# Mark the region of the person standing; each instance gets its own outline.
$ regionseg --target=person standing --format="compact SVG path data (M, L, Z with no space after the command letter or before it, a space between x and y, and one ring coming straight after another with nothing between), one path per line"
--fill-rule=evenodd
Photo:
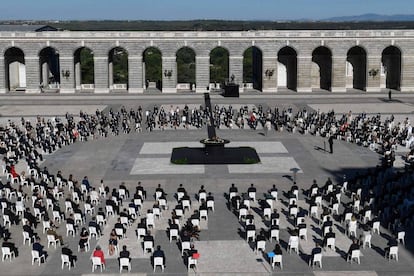
M389 101L393 100L392 99L392 91L390 90L389 89L388 96Z
M330 154L333 154L333 136L331 135L328 139L329 146L330 150Z

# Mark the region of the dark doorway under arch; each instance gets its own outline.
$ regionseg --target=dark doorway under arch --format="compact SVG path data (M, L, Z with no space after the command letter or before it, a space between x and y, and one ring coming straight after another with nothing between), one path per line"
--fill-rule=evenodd
M15 47L11 47L5 51L4 57L5 63L5 74L6 86L9 91L14 91L25 90L26 86L26 76L25 57L24 52L19 48Z
M252 46L245 50L243 57L243 83L253 83L253 89L262 90L262 74L263 70L262 53L260 49L254 46Z
M285 87L288 89L296 91L297 89L297 53L292 47L286 46L279 50L278 55L278 63L279 61L278 70L278 87Z
M349 50L347 54L347 58L348 66L353 67L347 69L348 76L350 72L352 76L352 88L366 91L367 73L367 57L366 52L363 48L358 46L354 46Z
M162 55L160 50L154 47L148 47L143 53L143 60L145 68L144 72L145 87L146 89L150 88L154 88L162 90ZM154 86L156 87L151 87Z
M332 74L332 55L331 51L327 47L321 46L315 49L312 53L312 62L317 65L318 69L316 77L317 78L318 88L330 91L331 90Z
M389 46L383 50L382 55L382 64L383 68L386 78L385 84L387 89L391 89L400 90L401 86L401 53L400 49L394 46Z

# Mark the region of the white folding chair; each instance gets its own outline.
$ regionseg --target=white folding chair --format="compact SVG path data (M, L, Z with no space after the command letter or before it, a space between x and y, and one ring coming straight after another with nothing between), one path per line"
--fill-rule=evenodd
M188 259L188 270L190 270L191 266L194 266L194 270L196 270L197 266L197 259L192 258L192 256L189 256Z
M105 267L105 265L101 262L101 258L99 257L92 257L92 272L94 272L95 268L100 267L101 271L102 272Z
M405 231L400 231L399 233L398 231L397 237L398 241L405 245Z
M370 249L371 247L371 241L372 235L370 234L364 234L363 241L363 247L365 250L365 247L367 244Z
M146 224L147 228L151 227L152 229L154 226L154 214L152 213L147 213L146 218Z
M352 261L356 259L358 264L360 264L360 251L361 250L357 249L352 251L350 256L348 256L348 262L352 263Z
M94 212L94 208L90 203L86 203L85 202L84 207L85 214L90 214L91 216Z
M311 206L310 211L310 216L316 218L318 218L318 207L317 205L315 206Z
M299 240L298 236L290 236L288 244L289 255L290 254L292 249L298 254L299 254Z
M280 265L280 267L283 271L282 255L276 255L272 257L272 268L273 270L275 266L278 262Z
M187 199L186 200L182 200L182 205L184 210L186 209L191 210L191 201Z
M89 236L90 238L95 237L95 239L98 239L99 238L99 234L96 228L96 227L93 226L89 226Z
M398 246L392 246L390 247L388 252L386 252L385 257L388 258L389 261L394 258L398 263Z
M256 231L254 230L247 230L246 235L246 241L249 242L251 237L252 241L255 241Z
M326 245L327 247L333 249L331 250L335 250L335 238L332 237L327 239L327 243Z
M177 239L178 241L179 236L178 229L170 229L169 232L169 239L171 244L173 238Z
M75 229L73 224L68 224L67 222L66 227L66 236L69 236L70 233L74 238L75 234Z
M202 209L204 210L200 210L199 212L200 216L200 219L205 218L203 219L208 220L208 210Z
M279 229L271 229L270 232L270 240L273 240L274 237L279 243Z
M264 252L265 250L266 242L263 240L259 241L257 241L256 244L256 254L260 251Z
M48 245L48 249L50 245L53 244L56 250L57 245L60 244L60 240L55 238L55 236L53 235L47 235Z
M44 255L40 256L39 257L39 252L35 250L33 250L31 251L32 259L32 266L37 259L38 262L39 267L43 258L43 261L45 261L45 257Z
M379 235L380 233L380 221L377 221L373 222L372 232L375 233L376 231Z
M97 223L102 226L105 225L106 225L106 220L103 215L97 215Z
M154 265L154 273L155 271L157 266L161 266L163 272L164 270L163 257L154 257L153 261Z
M28 232L23 231L22 234L23 232L23 244L24 246L27 240L29 243L29 245L31 245L31 241L32 241Z
M43 234L49 229L51 228L50 223L49 221L42 221L43 227Z
M148 251L151 253L153 253L154 249L154 245L153 241L144 241L143 252L144 254L148 253Z
M63 271L65 265L67 265L69 270L71 269L71 265L70 260L68 255L62 254L61 255L61 266ZM75 260L74 262L74 267L75 265Z
M109 217L109 215L115 216L114 215L114 211L112 206L110 205L106 205L105 210L106 208L106 216Z
M139 240L146 235L146 229L144 228L137 228L137 229L136 231L138 240Z
M208 202L207 200L207 208L212 210L214 213L214 201L213 200L209 200Z
M355 238L357 235L356 230L357 232L357 221L355 220L356 221L351 220L348 225L347 230L347 232L348 236L352 236L352 233Z
M15 258L15 256L14 252L11 252L9 247L2 247L2 261L5 261L6 258L9 258L10 263L12 260L12 258Z
M202 192L198 194L198 199L200 204L203 200L206 201L207 194L206 193L206 192Z
M319 263L319 267L322 268L322 253L318 253L314 255L309 262L309 266L312 266L313 269L315 265L317 263Z
M181 252L183 256L185 251L185 250L189 250L191 249L190 244L190 242L188 241L182 241L181 244Z
M299 231L299 236L300 238L304 237L304 240L307 241L307 228L300 228Z
M126 267L129 273L130 271L131 273L131 264L129 258L120 258L119 260L120 272L120 274L125 267Z
M245 208L240 208L239 211L239 221L243 219L245 219L245 218L247 215L248 210Z

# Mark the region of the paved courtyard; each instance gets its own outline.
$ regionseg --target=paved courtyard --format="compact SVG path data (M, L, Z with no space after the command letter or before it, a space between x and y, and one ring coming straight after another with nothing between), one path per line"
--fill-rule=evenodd
M136 132L73 144L46 156L43 165L55 174L60 169L65 176L71 173L80 181L86 174L96 188L102 178L109 187L118 188L123 181L132 193L138 181L142 183L148 195L143 208L144 212L152 207L155 201L153 195L158 184L162 185L167 194L169 210L164 211L152 230L156 245L161 245L166 255L165 275L285 275L342 276L351 274L365 276L400 275L414 275L412 228L407 231L406 245L399 245L399 262L384 259L384 249L387 243L388 230L381 228L381 235L374 234L371 248L362 249L361 264L350 264L343 258L351 243L341 223L336 221L336 250L323 251L323 268L308 266L308 256L317 241L323 240L316 220L306 217L308 228L307 240L300 240L300 254L287 252L288 230L294 227L294 222L286 217L287 209L287 199L282 192L289 190L295 179L300 189L298 207L309 208L302 190L309 189L314 178L321 186L330 176L336 184L345 176L377 166L380 156L368 149L341 141L334 141L334 155L325 151L327 141L320 137L295 133L270 131L267 135L261 128L256 130L220 129L216 135L231 140L230 146L251 146L256 148L262 162L254 165L172 165L169 161L172 148L185 146L200 147L198 141L208 135L205 129L177 129ZM280 196L273 204L281 213L280 230L280 242L283 248L283 271L278 267L273 270L265 254L255 252L253 243L246 242L242 228L237 216L229 209L224 195L233 182L241 192L245 192L252 182L257 188L257 196L261 200L274 183L278 187ZM333 109L337 112L365 112L369 115L380 113L387 117L393 113L398 121L408 117L413 123L414 97L404 94L393 102L385 102L382 94L366 96L362 95L343 96L309 95L302 98L293 96L242 95L240 99L227 99L216 96L212 97L212 104L239 106L243 105L286 108L290 106L297 110L304 107L325 112ZM124 105L128 108L140 105L145 109L152 109L154 104L166 106L201 105L203 96L144 96L125 100L119 97L88 98L76 97L68 98L68 106L58 98L49 97L32 102L29 97L22 98L18 106L14 97L5 97L0 104L0 125L12 120L19 122L21 116L34 120L37 115L49 117L63 117L66 112L77 114L81 111L92 113L97 109L117 109ZM108 256L107 251L109 233L117 218L110 217L100 239L91 239L92 249L98 244L104 249L107 260L106 271L91 273L91 252L77 252L78 237L66 237L64 223L57 231L64 235L64 240L79 258L75 268L61 270L60 247L47 249L50 256L45 264L31 266L30 247L23 244L21 225L11 227L13 240L19 247L19 257L11 261L0 262L0 275L119 275L117 256ZM202 220L200 239L194 243L201 255L196 271L188 271L176 241L170 242L166 231L171 211L176 204L174 194L181 182L192 198L192 210L197 209L199 204L195 196L202 185L215 196L215 211L209 213L207 221ZM136 223L127 230L126 238L120 241L119 247L127 245L132 257L132 271L128 275L148 275L153 273L149 254L145 254L135 235ZM268 229L268 222L261 217L259 204L253 201L251 205L257 229ZM268 240L265 252L273 250L276 242ZM44 246L47 240L39 225L36 232L40 234ZM23 161L18 166L18 171L25 169ZM399 148L398 155L404 154L405 149ZM186 212L185 217L189 217L192 212ZM87 222L92 218L87 214ZM158 267L157 274L162 273Z

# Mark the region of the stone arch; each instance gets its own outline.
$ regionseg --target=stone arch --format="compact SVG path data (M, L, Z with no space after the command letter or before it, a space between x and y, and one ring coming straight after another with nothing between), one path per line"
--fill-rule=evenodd
M332 76L332 53L330 49L324 46L319 46L313 50L312 55L312 59L313 65L317 66L312 66L312 70L311 74L312 78L312 88L324 89L329 91L331 90Z
M360 46L354 46L348 50L347 55L347 66L346 70L347 86L352 88L366 91L367 73L367 54L365 49Z
M95 72L94 63L94 52L90 48L86 47L79 47L74 53L74 57L75 79L75 85L77 90L82 90L93 89L95 81L94 70Z
M111 90L128 90L128 52L125 48L117 46L111 49L108 54L108 68L109 82L109 86Z
M381 76L385 75L385 88L390 89L400 90L401 84L401 51L398 47L394 46L388 46L383 50L381 59L382 65L381 72Z
M143 52L143 78L145 85L145 89L152 88L156 88L160 90L162 89L162 53L160 49L156 47L151 46L146 48Z
M230 54L228 49L227 49L223 47L220 46L216 47L210 51L210 83L223 83L228 80L229 76L229 58Z
M17 47L10 47L4 52L5 70L5 74L6 86L9 92L10 91L25 90L26 86L26 75L25 56L24 51Z
M295 49L289 46L285 46L278 51L278 70L277 74L278 78L278 87L285 87L292 90L296 91L297 87L297 53Z
M255 46L251 46L244 51L243 56L243 83L245 84L252 83L253 89L262 90L263 61L263 57L262 52L259 48Z
M183 46L176 51L177 75L177 83L185 83L190 84L190 90L194 83L195 85L196 77L196 54L195 50L190 47Z
M41 49L39 53L39 67L40 77L39 82L40 80L41 89L59 89L60 83L60 71L59 52L55 48L51 47L46 47Z

